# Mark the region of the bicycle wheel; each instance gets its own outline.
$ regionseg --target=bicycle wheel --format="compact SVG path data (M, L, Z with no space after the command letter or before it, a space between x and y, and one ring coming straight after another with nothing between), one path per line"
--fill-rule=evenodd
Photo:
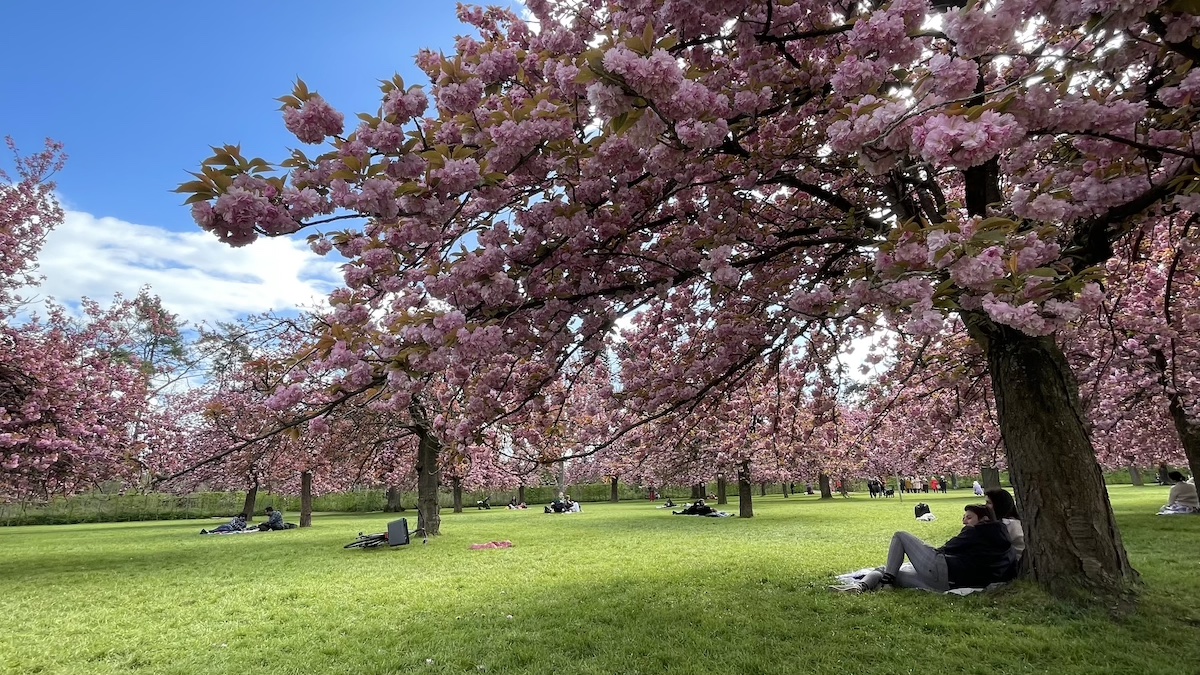
M366 548L379 546L386 542L386 535L378 534L380 535L373 535L363 536L344 546L344 549Z

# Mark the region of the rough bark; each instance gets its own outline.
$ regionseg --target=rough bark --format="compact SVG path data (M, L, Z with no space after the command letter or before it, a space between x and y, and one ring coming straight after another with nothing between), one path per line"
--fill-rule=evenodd
M752 484L750 480L750 467L749 462L744 462L739 472L739 518L753 518L752 495Z
M693 500L702 499L706 497L706 486L703 484L697 484L692 486L691 493L691 497Z
M832 499L833 497L830 482L830 476L825 473L819 473L819 486L821 499Z
M717 501L718 505L728 505L727 492L727 480L723 477L719 477L717 480Z
M246 515L247 522L252 522L253 520L256 501L259 486L257 481L255 481L248 490L246 496L242 512Z
M522 504L526 504L526 486L520 485L518 488L518 503Z
M312 489L312 483L313 475L311 471L303 471L301 475L300 516L299 523L299 527L304 528L311 527L312 521L313 500Z
M1031 576L1043 589L1059 597L1107 601L1124 597L1139 577L1128 561L1099 466L1086 428L1076 381L1059 346L1050 337L1033 337L991 322L984 314L967 313L964 318L973 339L985 350L1012 482L1025 528Z
M455 478L452 483L453 509L453 513L463 513L463 493L461 479Z
M992 489L1001 488L1000 471L997 467L991 467L983 466L981 469L981 483L985 490Z
M1193 419L1189 419L1178 394L1171 394L1169 398L1169 410L1185 452L1189 465L1190 473L1193 477L1200 476L1200 423Z
M618 478L614 476L611 478L610 489L610 497L609 501L613 503L619 502L618 482Z
M1144 486L1144 481L1140 469L1135 464L1130 464L1129 469L1132 485L1137 486Z
M419 440L416 472L418 493L418 528L423 528L426 536L434 536L440 534L440 505L438 499L438 491L440 484L440 475L439 456L441 448L440 440L433 434L423 406L415 396L410 406L410 411L414 421L413 430Z

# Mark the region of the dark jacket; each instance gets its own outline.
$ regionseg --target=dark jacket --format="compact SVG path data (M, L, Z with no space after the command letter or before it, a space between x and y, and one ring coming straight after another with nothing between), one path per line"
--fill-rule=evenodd
M1002 522L983 522L973 527L964 527L960 533L937 550L945 555L951 587L984 587L991 583L1007 580L1011 562L1010 550L1011 546Z

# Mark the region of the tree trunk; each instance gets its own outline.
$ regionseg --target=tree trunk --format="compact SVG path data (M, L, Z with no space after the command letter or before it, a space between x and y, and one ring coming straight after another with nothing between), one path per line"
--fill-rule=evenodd
M957 474L951 474L950 485L951 489L957 490L959 487Z
M767 483L763 481L760 485L760 497L765 497L767 494Z
M1178 394L1171 394L1169 398L1169 409L1186 456L1189 466L1191 476L1195 477L1200 476L1200 422L1189 418Z
M1140 469L1135 464L1130 464L1129 471L1132 485L1137 486L1143 486L1144 484L1143 478Z
M462 497L463 495L461 479L455 478L452 483L453 507L453 513L463 513L463 508Z
M717 505L728 505L727 494L727 480L723 477L718 477L717 482Z
M611 478L610 493L610 502L615 503L619 502L618 483L618 478L615 476Z
M1160 463L1157 468L1157 479L1159 484L1165 485L1169 483L1168 470L1168 466L1164 463Z
M402 512L405 510L402 503L402 498L403 494L401 489L397 486L391 486L386 490L387 502L385 508L385 512Z
M247 492L242 512L246 515L247 522L252 522L253 520L257 494L259 487L257 479L251 486Z
M752 484L750 480L750 467L749 462L744 462L739 472L739 518L753 518L752 495Z
M702 499L706 497L705 491L707 487L703 484L696 484L692 486L691 493L691 497L693 500Z
M304 528L311 527L312 521L312 510L313 506L312 483L313 475L311 471L304 471L301 475L300 516L299 527Z
M1011 480L1026 532L1027 552L1034 581L1053 595L1071 598L1112 600L1124 595L1139 577L1128 561L1094 450L1087 434L1076 381L1060 348L1051 337L1031 337L1005 326L994 324L984 314L968 312L963 316L972 337L987 354L1001 433L1006 449Z
M789 498L789 488L788 483L784 482L785 483L781 483L781 491L784 498Z
M825 473L819 473L819 486L821 499L832 499L833 497L830 482L830 476Z
M995 467L986 467L981 467L981 484L985 490L1001 488L1000 473L999 469Z
M439 455L441 447L440 440L432 433L424 408L415 395L410 405L410 409L414 422L413 429L419 440L416 471L417 475L418 505L418 528L422 528L426 536L435 536L440 534L440 505L438 499L438 492L440 481Z
M518 489L518 504L526 504L526 486L520 485Z

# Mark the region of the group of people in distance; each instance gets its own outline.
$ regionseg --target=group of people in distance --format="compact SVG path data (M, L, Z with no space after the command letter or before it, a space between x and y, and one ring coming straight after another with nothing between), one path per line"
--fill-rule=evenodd
M892 537L885 566L867 573L852 590L873 591L888 586L899 588L913 588L942 592L957 588L979 588L998 582L1008 581L1016 577L1025 545L1023 529L1012 497L1007 491L998 488L985 491L986 503L965 506L963 518L963 529L941 547L932 547L908 532L896 532ZM903 565L906 557L911 565Z
M276 510L269 506L265 510L265 514L268 518L267 522L260 524L256 527L248 529L259 531L269 531L291 529L297 526L284 521L282 512ZM202 529L199 534L226 534L247 531L248 527L247 522L249 516L245 513L240 513L232 518L230 522L219 526L211 530Z
M555 500L545 507L544 513L577 513L582 511L581 507L579 503L571 499L570 496L560 492Z
M920 479L904 478L900 479L900 489L906 493L948 493L948 482L943 478L935 476L927 479Z
M1194 480L1186 480L1182 473L1178 471L1171 471L1167 476L1173 483L1168 498L1168 503L1161 508L1157 515L1177 515L1200 514L1200 500Z

